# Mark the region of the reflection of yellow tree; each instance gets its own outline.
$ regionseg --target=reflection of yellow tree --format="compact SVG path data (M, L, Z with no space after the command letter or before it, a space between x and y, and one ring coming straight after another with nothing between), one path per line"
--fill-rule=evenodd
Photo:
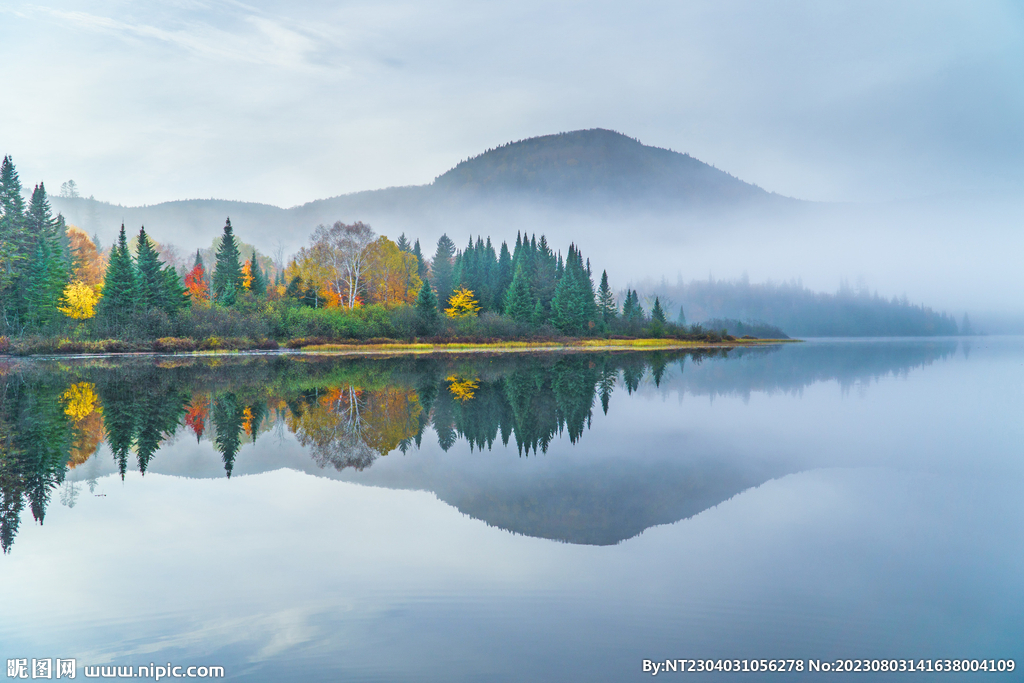
M99 405L99 398L94 384L90 382L79 382L68 388L61 397L65 415L74 422L74 437L70 451L69 466L73 467L86 461L94 454L103 438L104 426L102 415L102 409Z
M395 387L388 387L379 391L367 392L364 414L369 429L364 433L364 437L370 447L383 456L396 448L402 440L414 437L418 431L421 408L418 397L414 391Z
M479 379L462 378L452 375L445 379L450 383L449 390L453 397L457 400L464 402L474 398L475 392L479 385Z
M300 410L291 413L287 420L289 429L294 432L299 443L310 448L313 459L322 467L330 464L339 470L350 467L361 470L368 466L380 455L385 455L397 446L401 440L414 436L418 428L418 419L421 409L415 392L392 387L371 391L349 385L328 389L315 402L304 404Z
M61 396L61 402L64 406L65 415L77 423L92 413L96 408L99 400L94 384L90 382L79 382L69 387Z

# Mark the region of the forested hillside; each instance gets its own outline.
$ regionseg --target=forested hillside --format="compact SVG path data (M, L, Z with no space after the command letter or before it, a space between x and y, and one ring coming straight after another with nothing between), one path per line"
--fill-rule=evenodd
M637 286L642 291L659 295L664 302L671 302L671 316L678 320L680 306L687 322L701 323L710 319L728 319L763 322L779 327L789 335L800 337L874 336L926 336L959 334L955 318L922 305L911 304L905 297L888 299L871 293L845 288L834 294L814 292L796 283L768 283L754 284L747 281L726 281L710 279L672 285L648 283Z

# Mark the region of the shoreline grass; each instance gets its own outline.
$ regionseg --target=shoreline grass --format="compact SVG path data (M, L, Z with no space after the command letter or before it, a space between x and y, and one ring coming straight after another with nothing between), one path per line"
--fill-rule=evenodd
M662 350L730 348L800 342L796 339L776 340L765 339L712 342L700 340L652 339L584 339L586 340L527 342L518 341L479 343L402 343L365 345L353 344L326 344L306 346L294 353L316 355L369 355L389 353L412 354L493 352L502 353L541 351L596 351L619 350Z
M290 341L288 345L237 339L211 339L198 343L191 340L166 338L152 343L130 343L117 340L94 342L79 342L46 340L38 345L0 349L0 357L47 357L52 358L134 356L207 356L249 354L272 355L343 355L347 356L370 355L537 352L552 351L619 351L705 349L771 345L801 341L792 339L779 340L765 339L682 340L670 338L610 339L562 339L534 341L462 341L406 342L370 339L363 343L353 340L294 345Z

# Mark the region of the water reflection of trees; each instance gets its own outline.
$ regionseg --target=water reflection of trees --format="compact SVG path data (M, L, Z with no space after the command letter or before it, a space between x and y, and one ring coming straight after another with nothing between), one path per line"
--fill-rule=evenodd
M131 468L145 475L162 447L187 432L219 453L227 478L234 472L243 447L271 430L291 432L320 468L363 470L396 449L404 453L421 446L432 430L439 448L447 452L460 438L479 451L512 444L522 457L545 451L561 435L576 444L591 425L596 407L607 414L615 391L636 392L644 383L656 387L671 377L682 379L684 364L700 364L710 353L661 352L483 356L342 360L326 358L175 358L171 360L93 361L56 365L40 363L0 366L0 545L5 553L14 541L25 506L41 524L54 489L62 484L69 469L85 464L105 444L122 479ZM872 372L901 371L946 355L949 349L924 346L917 356L900 355L896 361L873 356L859 364ZM767 387L772 380L763 374L769 363L739 354L739 362L722 364L751 375L748 381L738 374L715 383ZM821 380L822 362L815 362L807 383ZM794 369L787 366L780 381L792 383ZM845 367L835 372L840 379L854 371ZM69 490L63 498L72 505L76 493Z

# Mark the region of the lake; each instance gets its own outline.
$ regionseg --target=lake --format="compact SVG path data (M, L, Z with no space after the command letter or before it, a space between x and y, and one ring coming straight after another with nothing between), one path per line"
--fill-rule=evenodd
M805 670L782 673L658 673L659 679L821 680L806 670L808 660L1021 660L1024 605L1024 339L984 337L965 339L834 340L706 352L517 354L372 358L260 355L0 360L0 542L0 650L8 660L75 658L80 679L88 666L223 666L228 679L290 681L625 681L650 679L642 660L798 660ZM999 673L916 673L916 680L1019 680L1020 671ZM880 672L859 674L858 680L899 678Z

